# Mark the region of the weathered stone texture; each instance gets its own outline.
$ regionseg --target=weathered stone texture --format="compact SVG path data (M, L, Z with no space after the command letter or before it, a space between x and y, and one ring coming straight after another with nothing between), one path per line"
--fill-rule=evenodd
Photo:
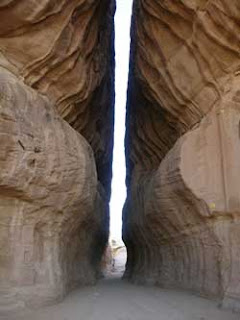
M91 284L96 281L103 251L108 237L108 204L110 192L113 132L114 74L113 27L114 1L69 0L17 1L6 0L0 2L0 204L0 312L26 306L53 302L63 297L70 289L79 284Z
M62 0L58 1L48 0L35 1L31 0L25 0L19 1L7 0L0 3L0 41L1 63L14 73L23 78L25 83L39 92L48 96L55 104L59 114L84 136L93 148L97 163L98 177L109 194L111 175L114 90L114 71L113 26L114 0Z
M125 277L137 282L148 282L191 289L206 295L221 298L226 306L238 309L240 296L240 264L239 253L240 227L239 158L240 154L239 135L240 106L239 93L239 79L240 62L239 55L240 7L238 1L213 0L207 1L175 1L135 0L132 27L132 42L127 113L127 127L126 144L128 197L124 211L124 239L128 249L128 261Z
M96 267L91 256L97 248L94 239L102 228L101 222L105 213L100 205L102 201L98 193L96 169L92 150L85 140L66 123L61 118L47 99L27 87L15 77L1 69L0 77L1 103L0 137L1 145L0 162L1 166L0 177L0 211L1 215L0 238L1 247L0 258L1 291L5 294L8 290L27 303L60 298L65 294L67 290L79 283L90 283L95 281L96 275Z

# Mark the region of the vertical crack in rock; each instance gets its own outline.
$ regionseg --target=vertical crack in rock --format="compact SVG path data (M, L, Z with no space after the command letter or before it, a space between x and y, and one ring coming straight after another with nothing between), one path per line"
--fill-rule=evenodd
M135 0L134 4L131 33L132 37L126 125L126 150L128 195L124 210L123 236L128 250L128 259L125 277L134 282L147 283L186 288L208 296L221 298L224 306L239 310L240 288L240 248L240 198L239 177L240 171L239 158L240 154L239 133L240 105L239 93L240 47L240 6L237 1L215 0L173 1Z
M115 0L49 0L35 1L29 0L17 1L7 0L0 3L0 212L0 309L5 310L53 302L60 299L71 289L77 285L94 283L98 274L101 256L108 238L109 208L113 136L114 90L114 34L113 19L115 8Z

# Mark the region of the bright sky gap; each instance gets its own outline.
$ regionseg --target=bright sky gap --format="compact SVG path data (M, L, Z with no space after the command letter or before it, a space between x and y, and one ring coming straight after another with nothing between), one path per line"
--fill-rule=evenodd
M114 140L113 165L112 194L110 204L110 239L121 240L122 224L122 210L126 196L126 189L125 182L126 170L124 148L125 124L127 89L129 62L130 40L130 31L132 7L132 0L117 0L117 8L115 16L115 57L116 61L115 88L116 99L115 104L115 119Z

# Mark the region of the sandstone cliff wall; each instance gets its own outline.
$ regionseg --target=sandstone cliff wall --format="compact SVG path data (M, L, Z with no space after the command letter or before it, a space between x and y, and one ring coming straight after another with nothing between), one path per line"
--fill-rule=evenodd
M239 177L239 124L240 116L239 91L240 71L239 46L240 7L238 1L211 0L207 1L173 1L135 0L132 27L132 43L128 94L126 148L128 197L124 210L124 240L128 249L128 261L125 276L133 281L144 283L149 282L162 285L187 288L208 296L220 298L225 306L239 310L240 289L239 274L240 267L239 250L240 231L239 218L240 210Z
M80 284L90 284L96 281L100 261L108 236L108 204L110 191L113 130L114 76L113 23L114 1L67 0L19 1L6 0L0 3L0 140L1 144L0 161L0 311L6 311L16 308L53 302L62 298L70 289Z

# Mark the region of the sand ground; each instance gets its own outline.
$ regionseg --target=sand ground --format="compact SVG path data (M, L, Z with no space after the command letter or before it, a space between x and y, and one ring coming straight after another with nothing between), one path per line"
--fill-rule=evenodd
M115 269L110 271L106 278L98 282L97 286L91 287L80 288L70 293L62 303L23 315L18 314L12 317L4 318L7 320L240 320L240 315L219 309L217 301L211 301L194 295L189 292L163 289L155 287L146 287L133 285L121 280L120 276L123 270L123 266L116 259Z

